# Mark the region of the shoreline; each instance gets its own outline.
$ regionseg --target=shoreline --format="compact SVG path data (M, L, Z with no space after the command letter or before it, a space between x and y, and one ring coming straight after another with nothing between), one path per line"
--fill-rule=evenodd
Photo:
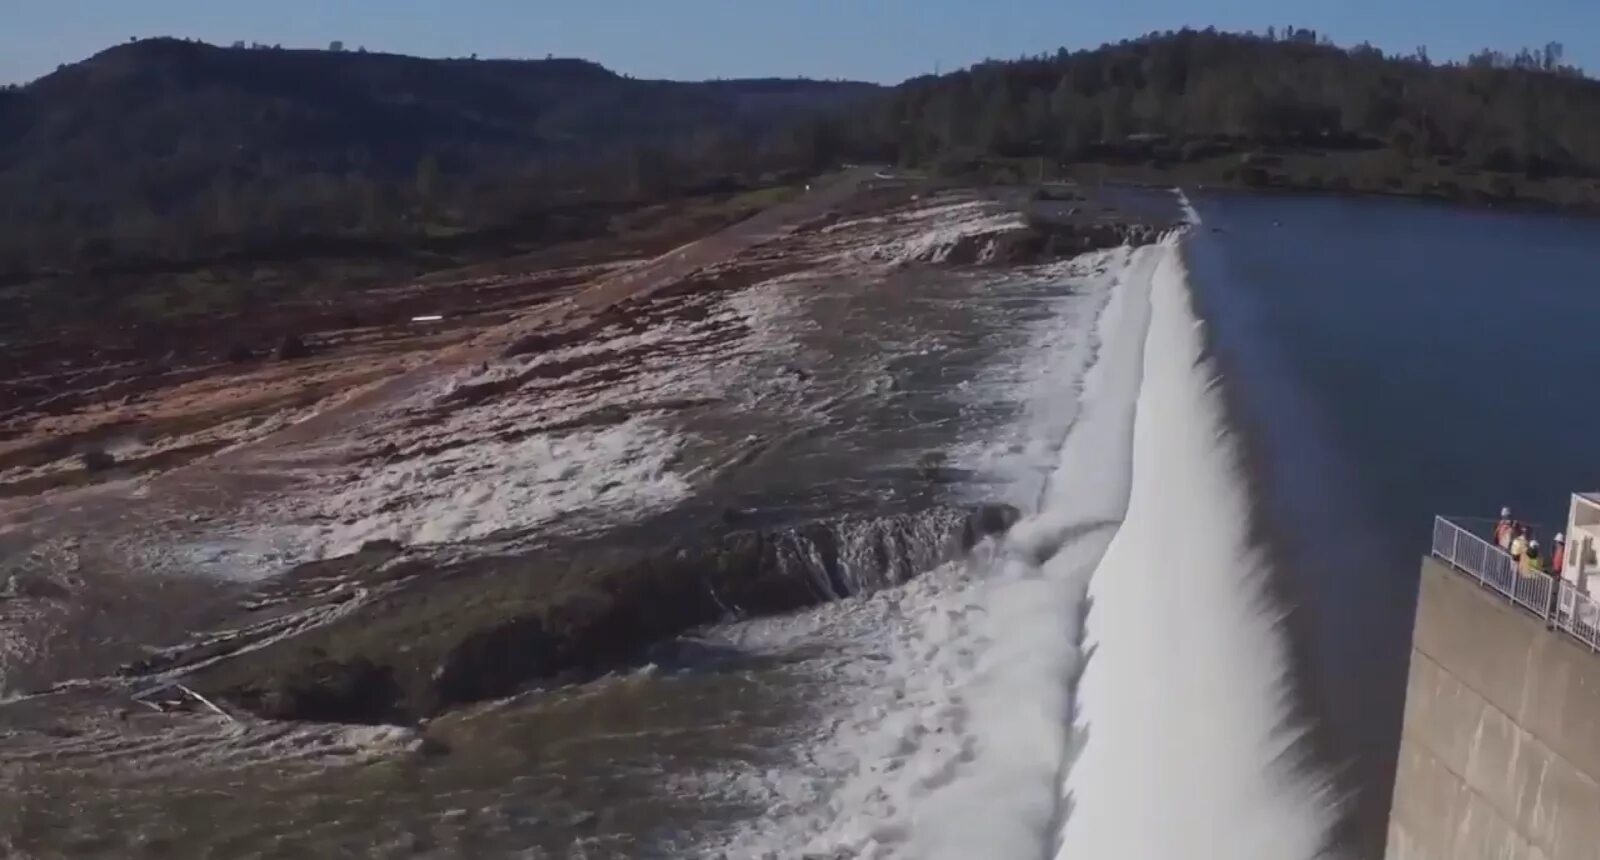
M1520 197L1504 200L1478 199L1415 191L1375 188L1338 187L1300 183L1258 185L1207 178L1185 177L1175 170L1173 174L1150 178L1140 175L1109 175L1098 180L1100 184L1153 190L1178 189L1186 193L1254 195L1277 197L1316 197L1410 201L1458 210L1565 216L1590 220L1600 220L1600 195L1592 201L1568 204L1542 197ZM1091 162L1088 167L1105 168L1112 165ZM1077 178L1080 183L1088 184L1094 180Z
M1586 220L1600 220L1600 201L1591 204L1567 205L1554 201L1534 199L1520 199L1501 202L1450 198L1437 195L1377 189L1342 189L1308 186L1266 187L1197 183L1150 187L1176 187L1188 192L1197 192L1203 194L1251 194L1280 197L1315 197L1407 201L1450 209L1530 215L1548 215L1580 218Z

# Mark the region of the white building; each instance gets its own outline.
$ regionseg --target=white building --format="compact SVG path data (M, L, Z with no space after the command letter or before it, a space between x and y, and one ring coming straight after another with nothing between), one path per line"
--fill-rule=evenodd
M1600 492L1573 493L1565 533L1566 541L1564 566L1562 577L1591 598L1600 599L1600 563L1597 559L1597 551L1600 547Z

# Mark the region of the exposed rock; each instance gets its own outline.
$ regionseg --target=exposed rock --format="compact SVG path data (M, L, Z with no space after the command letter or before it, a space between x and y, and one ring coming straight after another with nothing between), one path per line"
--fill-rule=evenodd
M1015 506L992 504L983 506L972 512L967 519L962 532L962 545L964 550L970 550L985 538L994 535L1006 534L1021 518L1021 513Z
M47 575L35 573L18 573L11 576L5 589L0 591L0 599L15 597L51 600L63 600L71 597L71 591L67 586Z
M411 721L463 703L507 695L532 682L578 680L641 660L652 645L701 626L725 620L782 613L866 593L903 582L1009 528L1021 515L1012 507L997 505L974 508L936 507L901 515L816 521L786 528L756 530L713 526L701 539L662 546L467 562L463 568L433 569L407 580L407 587L293 639L273 643L199 670L192 681L198 689L266 717L372 723Z
M592 332L589 328L578 326L560 330L545 332L534 332L520 337L507 346L502 353L503 357L513 357L531 353L548 351L578 343L591 336Z
M392 556L401 552L404 548L398 541L386 538L381 538L364 541L357 551L364 554L384 554Z
M310 350L300 335L290 334L284 336L279 342L275 351L275 356L279 361L293 360L309 356Z
M107 451L95 449L79 453L79 459L85 471L92 472L99 472L107 470L115 466L117 461L114 455Z
M128 677L171 672L234 654L302 626L297 610L326 608L356 600L359 590L347 586L355 583L378 588L421 572L400 558L401 548L390 540L367 541L358 552L339 558L306 562L269 581L236 605L251 616L222 631L196 631L188 640L119 666L117 674ZM308 659L325 659L327 654L307 652Z
M571 655L561 655L563 644L559 637L547 631L542 618L515 618L499 626L470 634L452 649L433 673L432 684L436 707L453 702L474 701L510 692L525 680L551 676L560 670L563 662L572 662ZM574 619L592 614L599 606L585 607L581 598L564 607L557 620L572 623Z
M1015 266L1061 259L1096 250L1124 245L1145 245L1160 240L1161 229L1152 225L1123 221L1086 221L1074 218L1063 221L1036 219L1027 224L998 230L969 233L953 239L949 244L936 247L916 258L919 262L955 265L980 265Z
M422 756L429 757L448 755L451 751L450 745L439 738L426 734L422 734L411 747L412 751Z
M325 659L301 663L291 671L270 676L236 701L263 717L347 723L375 723L403 721L405 714L397 708L402 699L392 667L379 665L363 656L345 661Z

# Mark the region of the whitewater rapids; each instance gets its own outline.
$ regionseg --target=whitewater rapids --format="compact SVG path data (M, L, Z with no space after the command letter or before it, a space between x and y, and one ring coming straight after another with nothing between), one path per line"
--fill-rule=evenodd
M1064 818L1057 857L1131 857L1304 858L1322 853L1331 821L1324 782L1298 765L1299 733L1287 724L1289 667L1277 612L1264 598L1265 562L1246 540L1249 507L1237 445L1228 431L1211 367L1203 359L1202 328L1192 309L1186 271L1175 239L1163 245L1149 288L1152 310L1133 431L1132 486L1126 515L1090 583L1085 648L1093 652L1077 688L1078 726L1088 736L1064 783L1072 808Z
M973 464L1005 475L1027 516L1000 545L984 547L973 559L858 603L827 608L807 625L858 639L858 661L840 673L841 712L795 772L749 777L743 787L769 804L769 819L721 846L729 856L811 854L868 858L1214 858L1281 860L1324 856L1336 811L1325 777L1306 761L1301 728L1290 724L1289 662L1278 611L1264 592L1265 563L1246 538L1250 501L1187 284L1179 233L1153 246L1101 255L1101 275L1076 286L1100 308L1065 334L1045 323L1017 394L1029 400L1021 454Z

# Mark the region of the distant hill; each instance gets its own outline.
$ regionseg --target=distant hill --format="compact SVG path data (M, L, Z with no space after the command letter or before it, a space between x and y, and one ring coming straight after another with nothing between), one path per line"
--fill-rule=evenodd
M1511 54L1485 50L1460 63L1434 63L1424 50L1390 56L1367 45L1340 49L1310 30L1286 28L1261 35L1189 30L1154 34L1092 49L987 63L886 88L859 83L764 79L691 83L635 80L582 60L432 60L361 52L226 48L165 38L121 45L20 88L0 90L0 284L52 269L79 271L251 255L263 247L290 258L306 247L413 243L505 229L538 242L582 207L651 201L692 189L736 190L769 173L815 170L842 160L890 160L963 172L976 163L989 179L1053 173L1104 176L1103 167L1142 181L1315 188L1600 208L1600 84L1563 62L1560 44Z
M554 193L646 193L651 185L786 163L784 130L807 113L847 105L879 90L871 84L778 79L689 82L636 80L583 60L435 60L365 52L227 48L170 38L122 44L19 88L0 91L0 272L143 255L179 256L222 243L304 234L369 235L472 228L514 215L519 207Z
M1593 205L1600 197L1589 182L1600 175L1600 84L1564 62L1560 43L1513 53L1485 50L1459 62L1434 62L1423 47L1407 55L1387 54L1367 44L1342 49L1310 29L1284 28L1261 35L1192 30L1158 33L1096 48L984 63L952 73L907 81L881 102L877 119L863 116L855 125L908 163L969 162L987 157L1044 159L1054 163L1133 164L1163 169L1209 159L1230 161L1239 184L1305 184L1449 197L1480 188L1496 201L1533 195L1546 202ZM1307 160L1278 169L1283 156L1301 153L1328 155L1319 166Z

